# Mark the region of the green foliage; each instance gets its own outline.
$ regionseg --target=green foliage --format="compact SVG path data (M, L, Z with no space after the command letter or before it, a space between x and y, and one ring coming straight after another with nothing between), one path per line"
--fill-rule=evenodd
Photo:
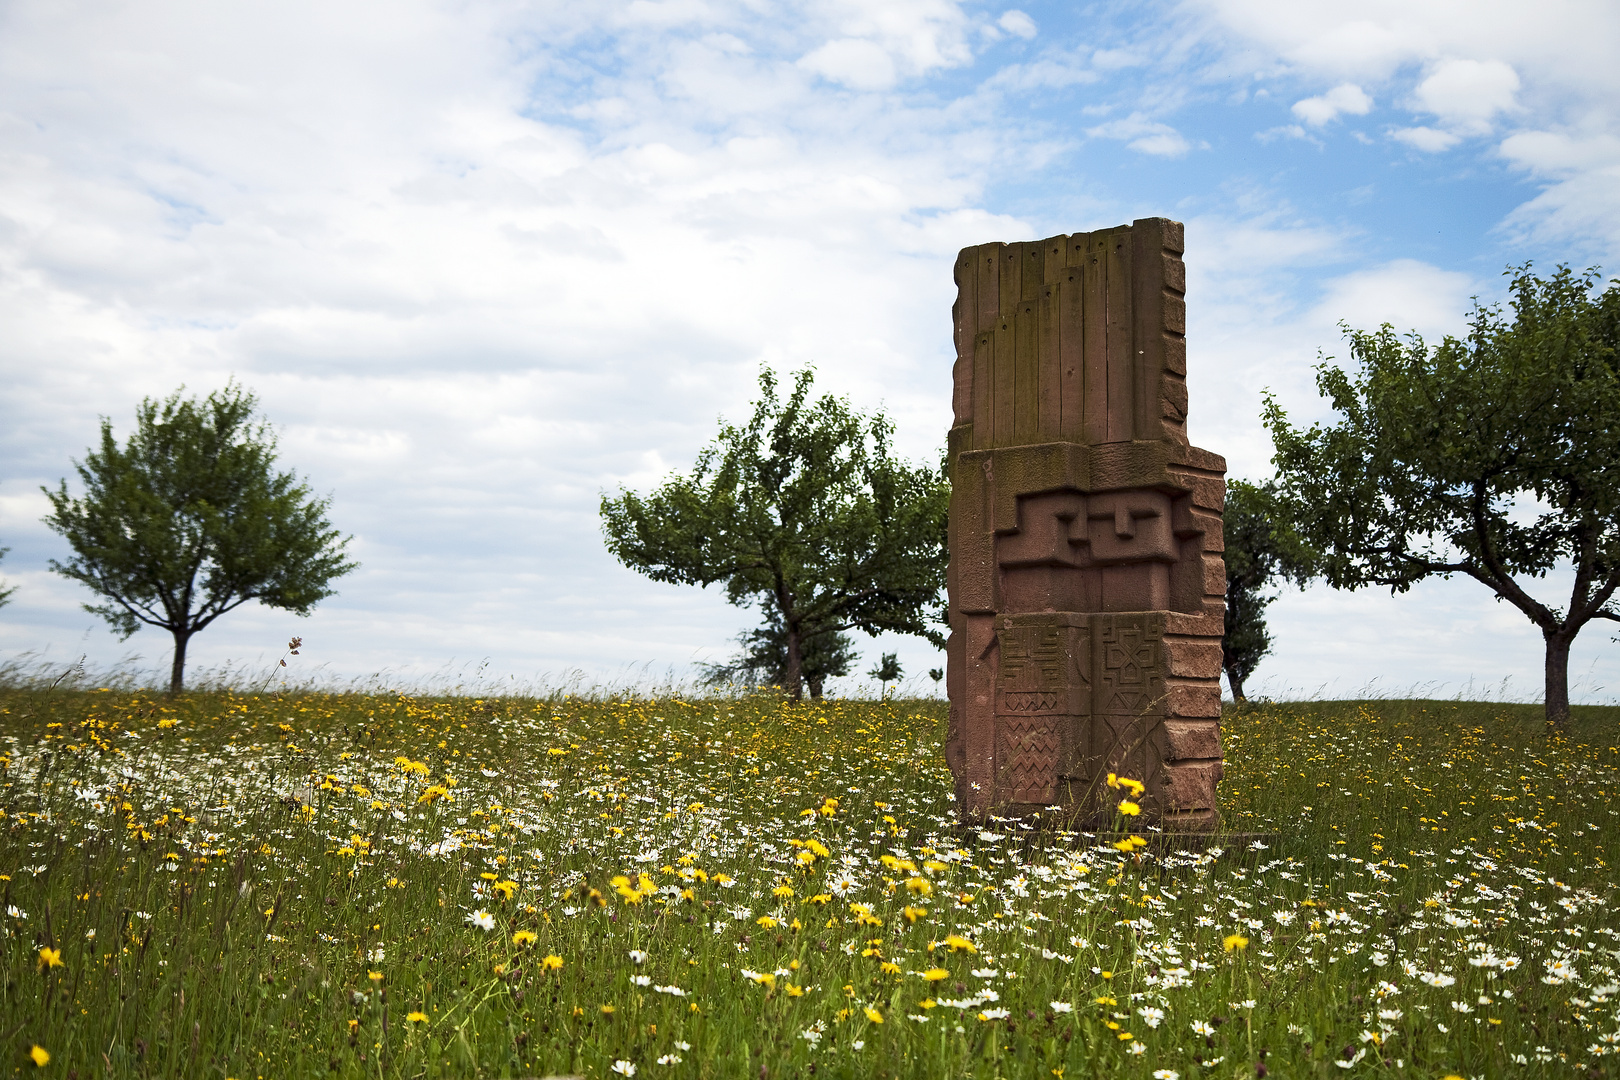
M903 672L896 653L883 653L879 663L869 670L868 676L881 684L885 684L898 681L902 676Z
M1317 386L1343 418L1333 426L1294 429L1274 397L1267 395L1265 418L1275 443L1281 502L1300 536L1321 554L1320 571L1336 589L1383 584L1400 593L1430 575L1468 574L1520 609L1542 632L1546 645L1546 715L1556 724L1568 717L1567 670L1569 646L1581 628L1594 618L1620 620L1612 604L1620 569L1620 281L1597 294L1598 272L1577 275L1565 266L1544 280L1526 267L1512 273L1511 317L1476 302L1466 339L1448 338L1432 349L1415 333L1400 339L1388 324L1371 333L1345 328L1358 373L1320 363ZM1574 568L1571 598L1563 608L1544 604L1529 594L1520 579L1541 577L1560 564Z
M1257 486L1241 480L1228 480L1223 517L1224 553L1226 580L1226 627L1223 639L1223 664L1236 702L1246 701L1244 684L1262 658L1270 651L1272 639L1264 619L1266 607L1276 598L1269 588L1279 577L1303 585L1312 573L1313 555L1281 518L1276 503L1275 485L1269 482Z
M738 639L743 650L728 663L706 665L702 681L705 686L738 685L756 687L782 687L787 685L788 657L787 633L778 618L771 618L765 625L743 633ZM857 656L852 638L846 633L831 631L811 635L801 640L801 677L812 699L822 698L826 678L847 675Z
M832 394L811 401L812 372L799 372L787 400L778 399L776 377L767 370L760 374L761 395L746 426L723 424L717 440L701 452L689 476L673 475L648 497L625 491L602 499L601 512L608 549L625 565L657 581L705 586L723 582L730 603L759 603L782 628L788 652L782 685L796 698L802 693L806 639L853 629L874 635L887 631L924 636L942 647L943 637L931 622L945 578L948 486L939 468L907 465L891 456L892 424L880 413L867 418Z
M144 624L169 630L175 642L170 693L181 691L187 641L223 614L251 600L306 616L318 601L333 594L328 582L358 566L342 554L346 543L324 517L330 500L315 498L295 474L275 470L275 437L265 422L255 422L256 398L233 384L202 399L182 399L179 392L160 402L146 398L138 408L136 430L122 448L115 441L110 420L102 420L100 447L74 466L85 491L81 498L70 497L65 479L55 491L43 489L54 509L43 521L68 541L75 555L65 563L50 561L53 570L88 587L103 599L84 609L105 619L126 639Z
M0 790L0 1020L14 1068L31 1076L440 1078L624 1075L752 1080L767 1077L1240 1077L1441 1076L1568 1077L1577 1061L1603 1073L1616 974L1613 879L1620 852L1620 709L1577 707L1568 732L1548 729L1528 706L1396 701L1265 705L1224 719L1223 835L1209 848L1118 850L1103 836L958 826L940 743L948 712L944 701L786 703L775 695L705 699L196 692L180 696L0 688L5 784ZM25 1059L33 1043L51 1053L50 1072Z

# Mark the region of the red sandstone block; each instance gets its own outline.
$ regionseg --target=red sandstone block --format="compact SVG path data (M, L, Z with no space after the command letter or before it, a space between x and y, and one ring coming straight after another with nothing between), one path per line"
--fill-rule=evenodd
M1186 294L1186 275L1185 264L1181 258L1173 255L1166 254L1162 258L1164 286L1180 294Z
M1168 658L1168 674L1174 677L1197 679L1219 679L1222 669L1222 650L1219 640L1171 640L1166 643Z
M1224 623L1225 605L1222 599L1206 598L1201 613L1168 612L1166 616L1165 631L1166 635L1199 636L1218 638L1224 636Z
M1185 338L1178 336L1166 335L1163 342L1163 351L1166 370L1175 374L1185 376L1187 371L1186 362L1187 353Z
M1167 720L1164 725L1166 760L1172 762L1202 759L1218 759L1222 756L1218 721L1210 720Z
M1165 295L1163 302L1162 328L1173 333L1184 334L1186 329L1186 305L1184 300L1177 296Z
M1168 699L1168 714L1177 717L1219 717L1221 710L1220 686L1218 680L1210 683L1198 682L1183 682L1172 680L1167 687Z
M1188 391L1185 383L1175 377L1167 376L1161 380L1161 415L1181 420L1185 418L1188 406Z
M1200 519L1205 520L1212 516L1218 516L1224 504L1225 485L1223 480L1186 472L1172 472L1175 479L1190 492L1194 511L1204 511Z
M1168 764L1164 767L1162 775L1165 785L1164 800L1169 808L1180 811L1193 810L1211 810L1216 809L1215 790L1221 771L1219 764Z

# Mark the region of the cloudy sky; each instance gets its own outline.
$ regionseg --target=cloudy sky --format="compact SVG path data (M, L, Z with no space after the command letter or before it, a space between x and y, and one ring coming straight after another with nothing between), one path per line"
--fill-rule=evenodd
M218 388L233 376L257 393L281 437L282 458L325 494L362 567L309 619L252 607L228 615L192 643L198 666L271 663L292 633L305 637L302 670L405 682L484 670L486 680L628 680L722 657L756 616L709 592L651 583L620 567L602 549L598 498L687 467L723 417L744 416L760 369L816 366L818 386L892 415L906 456L933 458L949 424L951 264L959 247L1109 226L1156 214L1186 221L1192 441L1227 456L1234 477L1269 473L1259 396L1269 386L1298 420L1323 416L1311 373L1319 353L1344 355L1337 324L1458 332L1472 296L1499 299L1508 263L1620 265L1620 9L1611 3L1406 0L999 4L949 0L574 0L551 3L79 3L15 0L0 6L0 511L1 577L19 590L0 616L0 656L164 665L168 640L149 628L123 643L79 607L88 595L46 568L66 547L41 524L41 487L69 475L107 415L126 434L141 397ZM1255 677L1259 690L1291 695L1428 692L1539 697L1540 636L1472 581L1427 584L1404 597L1314 589L1287 594L1271 609L1278 647ZM1577 701L1620 698L1620 648L1599 625L1577 642L1571 685ZM859 639L868 656L896 647L910 675L940 663L926 643Z

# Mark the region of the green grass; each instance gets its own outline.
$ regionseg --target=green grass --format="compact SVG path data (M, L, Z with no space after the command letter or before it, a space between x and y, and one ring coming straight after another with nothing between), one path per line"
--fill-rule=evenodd
M1261 706L1227 716L1223 819L1233 832L1273 834L1265 844L1126 855L1092 838L1031 833L1010 822L958 829L942 757L943 703L910 701L785 705L771 698L618 700L198 693L172 703L139 692L0 690L0 874L0 1067L34 1075L231 1077L615 1075L689 1077L1253 1077L1614 1075L1619 942L1612 884L1620 819L1620 709L1580 709L1568 735L1549 734L1532 706L1395 701Z

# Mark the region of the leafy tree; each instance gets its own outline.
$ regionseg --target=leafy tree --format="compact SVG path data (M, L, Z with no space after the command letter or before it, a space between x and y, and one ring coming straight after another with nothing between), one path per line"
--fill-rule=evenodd
M703 666L707 669L702 680L706 685L717 686L739 683L750 686L785 686L787 682L787 634L779 619L771 618L765 625L743 633L738 639L743 650L730 662ZM856 657L853 639L845 632L824 632L805 637L802 642L801 673L803 681L812 699L821 699L826 678L847 675Z
M1594 619L1620 620L1613 602L1620 574L1620 281L1597 294L1597 270L1578 275L1565 266L1543 280L1525 268L1511 269L1511 319L1497 306L1473 306L1467 336L1429 348L1416 333L1399 338L1388 324L1372 334L1343 327L1361 371L1353 376L1322 361L1317 386L1343 418L1332 426L1295 430L1273 397L1266 398L1266 423L1272 433L1283 501L1302 539L1321 553L1321 573L1337 589L1383 584L1400 593L1430 575L1467 574L1522 611L1541 631L1545 645L1545 710L1549 722L1563 724L1569 715L1567 673L1570 647L1581 628ZM1547 605L1529 594L1521 578L1541 578L1559 565L1573 569L1568 606Z
M887 692L887 683L896 682L901 678L903 672L896 653L883 653L879 663L869 670L868 676L879 682L882 689L882 696L886 698Z
M75 555L66 564L51 560L51 569L92 589L103 601L83 607L107 620L124 639L146 624L170 631L174 645L169 693L181 692L188 640L223 614L251 600L306 616L317 601L334 594L328 583L358 566L342 554L346 543L324 517L330 500L312 497L309 488L292 473L275 471L275 437L266 423L255 419L256 398L233 383L201 400L181 398L179 391L161 402L145 399L137 410L136 429L122 449L115 441L110 420L102 419L100 447L74 466L86 491L81 499L70 497L65 479L56 491L42 487L54 509L43 521L67 540Z
M1276 597L1269 588L1278 577L1302 584L1313 574L1310 553L1279 517L1274 484L1254 485L1241 480L1228 481L1223 520L1225 572L1227 581L1225 634L1223 640L1223 665L1236 702L1246 701L1244 686L1260 660L1271 651L1272 639L1265 621L1265 610Z
M716 442L702 450L689 476L673 475L647 497L624 491L600 502L607 547L623 564L658 581L705 586L723 582L730 603L760 603L780 625L787 649L783 685L796 700L803 695L807 639L856 628L872 635L885 631L922 635L939 646L944 639L931 622L945 577L948 486L939 468L906 464L891 456L892 424L880 413L867 417L852 410L847 400L827 395L811 401L812 371L797 373L792 392L782 401L772 372L760 373L761 395L746 426L723 424Z

